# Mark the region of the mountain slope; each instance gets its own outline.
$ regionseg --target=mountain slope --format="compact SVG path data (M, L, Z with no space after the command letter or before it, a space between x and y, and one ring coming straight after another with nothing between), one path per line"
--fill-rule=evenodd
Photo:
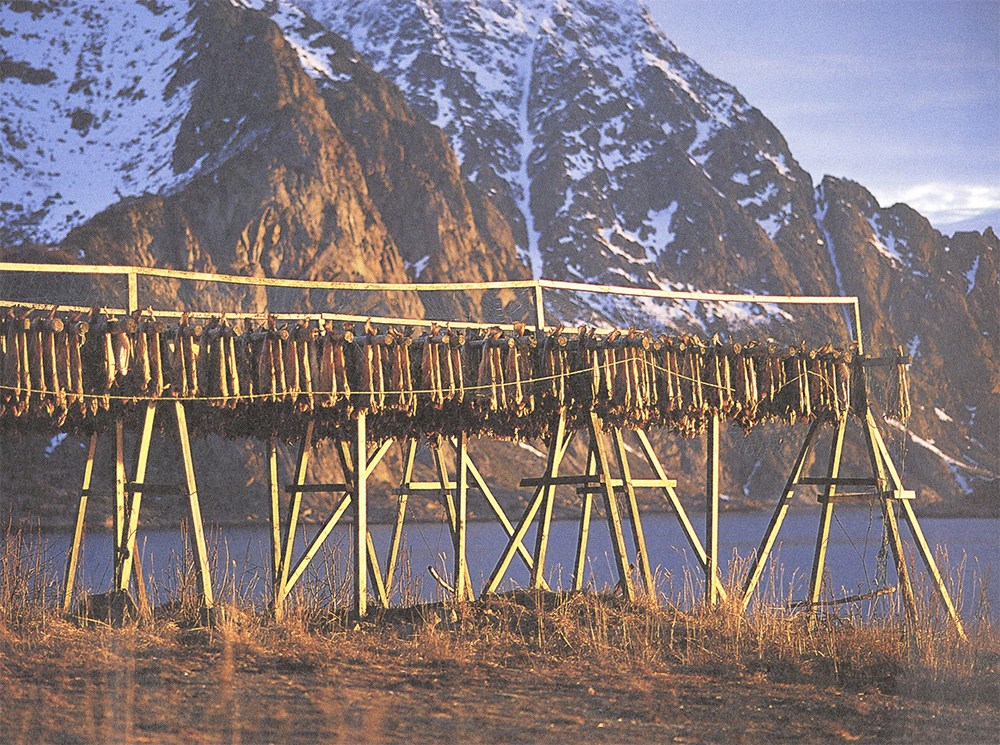
M943 236L904 204L883 208L859 184L826 178L816 187L775 127L731 86L714 78L674 46L639 3L554 0L330 0L109 4L83 0L59 4L20 1L0 7L0 186L0 244L57 243L85 261L143 264L260 275L391 281L472 280L534 276L652 287L785 294L856 294L862 299L866 350L880 352L902 345L914 355L914 414L906 464L928 499L982 497L998 501L994 474L1000 473L997 239L992 233ZM547 312L564 322L672 327L697 333L847 343L846 325L839 310L607 300L554 294ZM735 496L769 494L779 487L795 437L746 446L733 435L724 488ZM511 297L454 297L430 306L409 294L390 299L370 298L353 311L494 317L522 313ZM688 493L698 493L700 446L665 444ZM264 307L263 294L235 300L248 310ZM283 301L300 308L317 301L296 297Z
M975 476L1000 474L1000 371L996 235L941 235L905 204L883 209L859 184L827 178L817 186L795 160L780 132L731 86L711 76L670 42L639 2L472 0L302 0L301 5L356 45L374 67L399 85L414 108L443 128L459 155L462 171L497 199L517 229L518 248L537 276L652 287L796 294L857 294L862 300L866 349L880 353L902 345L914 354L916 414L910 458L929 492L970 495L974 486L997 488ZM847 338L840 314L796 309L777 319L772 309L692 307L646 303L601 304L598 315L618 323L655 323L704 332L744 333L748 323L780 338ZM557 310L566 321L595 320L593 305L568 299Z

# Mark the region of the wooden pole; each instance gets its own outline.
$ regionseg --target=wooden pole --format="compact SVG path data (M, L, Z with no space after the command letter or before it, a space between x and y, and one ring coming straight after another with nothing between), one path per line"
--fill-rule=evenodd
M396 518L390 540L389 553L386 566L384 584L387 595L391 595L400 545L402 537L405 512L408 498L408 494L405 489L412 479L417 443L416 438L410 438L405 441L403 463L403 471L397 506Z
M813 421L786 483L759 548L752 561L743 589L741 601L743 609L747 608L761 576L793 496L795 487L804 470L807 459L820 429L821 423L818 419Z
M457 488L456 523L453 539L455 555L454 559L455 596L457 600L464 600L467 594L472 594L471 582L467 582L469 572L466 559L467 531L468 464L467 441L466 431L462 430L457 437L456 458L456 482Z
M290 592L337 524L340 519L352 502L352 497L348 494L343 498L329 518L325 522L318 533L312 539L294 566L289 571L287 579L284 584L286 594Z
M91 435L87 458L85 466L73 537L68 555L64 579L61 607L64 612L69 612L71 606L75 581L85 522L86 511L93 471L98 434L95 430Z
M707 476L706 535L705 598L709 605L715 605L718 601L717 584L715 580L719 573L718 564L718 541L720 486L720 455L719 451L720 419L718 412L713 412L708 423L706 460Z
M115 470L116 474L115 489L115 504L113 522L113 555L112 559L113 575L113 588L117 588L120 584L121 557L125 530L125 506L126 484L127 480L125 470L123 422L120 418L115 421Z
M574 591L581 591L583 587L583 582L593 502L593 494L589 489L585 489L582 496L581 516L579 526L572 587ZM596 457L593 445L588 448L587 465L587 476L596 475Z
M533 295L536 326L536 330L540 332L545 328L545 319L543 295L543 289L541 283L535 282L533 286Z
M623 483L626 499L633 540L636 552L636 560L648 599L652 602L657 598L645 540L626 450L622 430L616 427L612 429L612 436L616 458Z
M272 436L269 441L268 450L271 535L271 578L272 600L277 600L278 588L280 583L282 558L281 553L282 543L280 509L280 493L276 437ZM277 603L274 608L277 612Z
M175 407L184 471L195 545L196 571L204 607L210 610L214 605L214 600L203 524L197 492L185 409L182 402L175 401Z
M630 574L627 553L622 532L620 516L617 501L612 487L608 456L601 431L601 423L596 413L592 409L590 413L589 431L591 446L597 454L598 472L615 560L619 576L619 584L626 599L631 602L636 599L635 593Z
M547 484L542 486L542 513L539 517L530 583L531 589L540 589L544 580L544 569L550 528L554 503L555 485ZM558 454L566 433L566 417L562 411L557 419L555 437L547 455L546 475L549 479L557 476L561 459Z
M438 436L432 449L435 462L437 467L440 485L440 495L445 508L450 532L452 538L453 546L457 545L458 521L457 512L449 478L447 462L444 452L444 439ZM472 599L472 588L471 577L469 577L467 564L463 564L465 576L464 582L459 584L457 577L454 581L456 589L461 584L464 592L468 599Z
M367 446L366 411L362 409L357 412L357 419L352 444L353 461L356 465L355 473L353 500L355 530L353 546L354 560L354 587L353 610L355 617L360 619L367 615L368 526L367 521Z
M963 639L967 638L963 625L955 607L924 535L909 500L900 500L903 514L922 560L935 588L959 634ZM901 479L889 455L887 448L875 423L873 415L869 409L866 417L874 440L880 452L891 479L897 491L903 491Z
M509 519L479 471L471 457L467 459L469 473L504 529L508 537L513 536L515 530ZM529 571L533 568L532 557L522 543L517 543L517 550L518 554ZM543 589L549 589L547 584L542 577Z
M706 572L707 562L707 554L674 488L669 486L660 487L671 505L689 545L700 563L702 570ZM643 430L636 430L636 434L647 461L658 479L664 482L668 481L665 470L656 455L649 438ZM716 595L723 600L727 599L727 595L720 578L716 574Z
M128 511L126 533L123 551L120 555L122 564L119 574L119 584L116 589L123 591L127 590L133 567L133 559L136 549L136 540L138 523L142 494L139 486L144 484L153 427L157 405L155 401L149 401L145 412L142 432L139 445L132 496Z
M883 516L884 526L888 537L898 581L902 589L905 610L908 618L914 622L917 617L916 604L894 506L887 496L888 488L888 475L882 455L877 446L875 436L876 428L873 418L866 417L864 427L865 441L873 473L876 478L878 497Z
M823 579L830 527L832 519L836 486L834 482L838 477L848 416L845 412L842 419L837 423L832 440L827 476L829 482L826 486L825 494L822 502L820 522L814 556L809 592L809 607L815 608L819 601Z
M482 594L493 593L502 581L514 554L526 535L532 520L540 507L545 494L544 487L540 485L536 489L533 496L526 506L517 527L484 587ZM547 459L545 475L551 478L558 470L559 464L566 451L572 433L566 434L566 408L561 408L554 424Z
M290 496L287 520L284 535L285 542L284 551L280 564L279 580L274 592L275 602L275 616L280 617L283 612L283 603L291 589L288 583L289 572L291 567L298 520L301 507L302 491L294 491ZM304 486L314 428L314 419L310 418L307 422L300 444L295 474L294 486L299 487Z

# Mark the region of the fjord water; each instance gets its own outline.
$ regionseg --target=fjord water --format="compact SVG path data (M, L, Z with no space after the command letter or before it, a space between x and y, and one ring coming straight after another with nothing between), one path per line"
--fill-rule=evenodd
M990 578L990 570L1000 568L1000 520L985 518L923 518L919 520L929 544L947 551L941 569L950 576L950 586L966 618L981 611L984 596L994 619L1000 611L1000 578ZM886 571L880 572L879 554L882 543L882 517L863 507L836 511L831 529L827 561L829 597L839 598L868 593L896 583L891 556ZM270 565L268 526L225 527L210 531L209 539L218 593L235 585L241 595L264 599ZM819 520L818 510L791 510L779 533L773 565L767 567L761 581L765 604L801 601L808 587ZM659 592L678 601L700 595L703 580L698 565L672 512L644 515L642 523ZM404 538L405 559L413 578L401 580L410 599L439 600L444 594L427 569L433 565L445 577L452 575L451 538L442 523L406 523ZM733 512L721 515L719 560L725 575L734 557L744 562L754 555L771 516L766 513ZM184 539L179 529L141 532L139 539L143 568L163 594L175 579ZM506 546L507 536L494 520L469 523L468 554L470 573L478 591ZM546 564L546 576L553 589L571 587L579 521L559 520L553 522ZM595 513L590 533L584 586L603 590L617 582L613 554L606 521ZM97 593L108 589L111 575L111 534L94 531L86 536L82 565L82 587ZM340 525L327 542L329 550L317 556L308 574L327 585L325 576L330 566L342 584L349 569L351 525ZM58 569L63 565L71 536L59 533L46 536L48 557ZM501 589L526 586L529 578L525 565L515 555ZM371 531L383 570L391 529L389 525L371 525ZM319 527L310 524L300 535L296 549L299 553ZM912 560L915 556L908 529L901 523L904 540ZM699 535L703 535L704 515L690 515ZM630 560L635 560L627 521L624 527ZM523 541L530 551L534 548L534 527ZM923 568L917 559L916 582L924 580Z

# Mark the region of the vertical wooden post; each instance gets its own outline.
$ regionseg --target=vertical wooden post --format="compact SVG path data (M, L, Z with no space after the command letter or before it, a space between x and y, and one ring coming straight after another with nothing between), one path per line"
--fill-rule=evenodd
M71 606L80 550L85 522L85 517L93 470L98 435L95 430L91 436L83 479L72 541L68 555L63 587L61 607L64 612L68 612Z
M836 489L834 480L838 477L847 422L848 414L845 413L842 419L837 423L832 440L827 476L830 483L827 484L822 503L820 522L814 556L808 599L810 609L815 609L821 593L830 527L832 519Z
M655 602L656 596L655 588L642 526L630 468L628 462L622 430L616 427L612 431L612 436L615 447L616 458L623 483L627 504L633 540L636 552L636 559L647 596L650 602Z
M133 567L133 561L136 549L136 538L142 493L139 485L144 483L155 415L157 405L155 401L150 401L147 405L138 452L132 496L128 511L126 531L123 550L120 555L122 564L119 574L119 583L116 589L123 591L127 590Z
M536 329L539 333L545 328L545 318L543 296L543 290L540 283L536 282L533 287L533 295L536 325Z
M440 494L446 511L450 532L454 546L457 540L458 522L457 512L448 474L448 467L444 452L444 439L438 436L432 449L435 462L437 467L441 490ZM464 590L471 600L472 585L471 579L468 575L468 568L466 563L463 568L466 575L464 583ZM455 581L456 589L460 583L456 577Z
M593 495L589 488L585 488L582 498L581 516L579 525L576 556L574 567L572 587L574 591L582 591L586 557L593 502ZM596 456L592 445L588 450L586 476L592 476L596 474Z
M130 315L138 310L138 297L137 274L133 271L127 272L127 313Z
M121 558L125 533L125 505L126 475L125 468L123 422L119 417L115 424L115 471L116 475L115 488L115 504L113 522L113 548L114 554L112 558L113 576L113 586L116 590L120 583Z
M417 443L415 438L406 439L403 461L403 471L398 499L396 518L390 540L389 553L385 573L384 585L387 596L391 596L392 588L402 535L405 512L408 498L407 489L411 480L414 466Z
M674 488L670 486L663 486L662 491L668 499L689 544L704 572L707 564L707 557L706 552ZM636 434L647 461L657 478L662 481L668 481L666 473L655 453L647 435L643 430L636 430ZM725 600L727 596L725 589L722 585L720 578L716 575L716 592L719 598Z
M744 585L741 601L743 609L747 608L770 554L794 493L795 486L802 475L808 455L818 434L821 423L819 418L812 423L789 476L781 496L757 552L754 557Z
M196 570L204 607L209 608L214 607L214 600L203 524L195 479L188 427L183 402L174 401L181 449L195 545Z
M354 575L354 584L353 611L356 618L360 619L367 615L368 526L367 521L367 448L366 411L362 409L357 412L357 419L352 444L352 456L355 467L355 477L353 487L353 501L355 530L353 543Z
M282 559L281 554L282 543L281 530L279 483L277 448L276 436L272 436L269 440L268 447L268 480L270 496L271 552L271 578L272 600L276 600L280 581Z
M706 532L705 598L708 605L715 605L718 600L715 577L719 575L718 564L718 541L720 485L720 456L719 452L720 420L718 412L713 412L708 422L706 460L707 477Z
M454 562L455 596L457 600L464 600L467 593L472 594L471 582L466 582L469 575L466 559L467 529L468 464L467 433L463 430L458 434L456 452L456 480L457 492L456 515L456 527L453 540L455 553Z
M597 454L600 482L616 564L619 575L619 584L627 601L635 601L635 593L630 574L627 553L622 532L617 500L612 487L608 456L601 429L601 423L596 413L592 409L590 413L589 433L591 440L591 446Z

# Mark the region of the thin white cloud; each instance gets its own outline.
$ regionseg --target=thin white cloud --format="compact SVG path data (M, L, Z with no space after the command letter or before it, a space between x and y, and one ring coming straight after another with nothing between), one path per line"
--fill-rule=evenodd
M929 182L908 188L897 194L891 196L891 202L904 202L926 216L934 225L945 225L974 218L989 211L1000 209L1000 186L990 186L935 182Z

